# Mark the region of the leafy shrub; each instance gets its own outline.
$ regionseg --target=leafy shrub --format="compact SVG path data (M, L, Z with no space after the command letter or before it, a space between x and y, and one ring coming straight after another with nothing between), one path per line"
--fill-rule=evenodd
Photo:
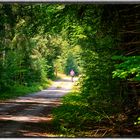
M127 56L129 57L123 56L113 56L112 59L118 61L119 61L121 62L115 65L116 69L116 70L113 71L113 75L114 79L116 77L123 79L127 79L131 80L140 81L140 66L139 64L140 60L140 56Z

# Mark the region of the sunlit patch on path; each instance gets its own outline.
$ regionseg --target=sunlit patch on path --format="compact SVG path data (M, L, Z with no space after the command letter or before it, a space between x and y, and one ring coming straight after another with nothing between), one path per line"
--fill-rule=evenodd
M32 122L36 123L41 122L47 122L53 119L51 118L53 117L46 117L32 116L16 116L8 115L6 116L2 116L1 115L0 120L8 120L9 122L9 120L13 121L24 122Z
M47 137L56 136L52 134L49 129L53 129L51 125L51 120L52 122L53 117L51 113L52 109L60 105L61 104L60 99L63 96L68 93L71 89L74 83L72 82L70 77L68 78L64 78L60 80L55 81L51 87L49 88L36 93L27 95L23 97L19 97L16 99L7 100L7 101L0 103L0 137Z

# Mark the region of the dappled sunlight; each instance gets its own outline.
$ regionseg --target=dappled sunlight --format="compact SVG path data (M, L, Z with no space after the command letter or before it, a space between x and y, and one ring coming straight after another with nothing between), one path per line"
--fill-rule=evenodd
M46 133L34 132L26 130L19 130L19 132L21 132L23 136L30 137L56 137L58 136L51 134L53 133Z
M16 107L18 104L13 103L15 104L8 103L4 103L1 105L0 103L0 108L1 106L0 111L1 111L14 107Z
M71 78L69 77L70 78L61 79L63 80L59 81L60 80L56 81L57 83L66 82L71 82Z
M77 137L127 137L140 137L140 48L140 4L110 4L107 1L103 4L77 4L77 0L72 4L28 4L22 5L18 4L0 4L0 30L0 96L0 137L51 137L48 133L57 134L60 138L64 133L64 136Z
M65 93L69 91L68 89L63 89L65 90L59 89L51 90L47 89L46 90L42 90L42 91L46 91L50 93L52 92L56 92L53 94L61 93L59 92L64 93Z
M31 115L27 116L29 115L25 116L20 116L6 115L2 115L4 116L0 116L0 120L9 121L25 122L39 123L40 122L47 122L52 120L52 117L51 116L47 117L32 116Z
M42 138L42 133L39 133L25 130L21 130L18 132L20 132L24 135L22 136L33 137L40 137L41 136Z
M12 115L14 114L18 116L18 115L25 114L32 115L34 114L35 116L36 112L40 112L41 111L45 109L43 108L47 108L44 113L47 113L50 108L59 106L61 104L59 100L43 100L43 97L41 101L41 99L39 100L40 99L33 100L29 99L31 100L20 100L20 101L18 100L14 102L19 102L19 105L14 108L8 107L10 108L6 107L8 108L3 108L3 110L1 110L0 114L1 118L3 115L13 114ZM12 105L15 103L10 104Z
M23 97L19 97L15 99L10 99L0 103L0 125L2 128L0 134L0 136L6 136L6 137L10 136L14 136L35 137L51 137L51 133L49 136L48 131L46 134L46 129L53 129L52 125L51 124L53 117L51 113L52 113L52 109L57 107L61 105L62 103L60 99L60 98L68 93L71 89L74 83L73 81L72 83L70 78L65 78L65 79L57 81L55 81L51 87L35 93L29 94Z
M57 102L57 98L56 100L54 100L43 98L37 98L31 97L25 98L27 97L24 98L23 96L22 98L14 100L14 102L19 103L29 103L42 104L48 104Z

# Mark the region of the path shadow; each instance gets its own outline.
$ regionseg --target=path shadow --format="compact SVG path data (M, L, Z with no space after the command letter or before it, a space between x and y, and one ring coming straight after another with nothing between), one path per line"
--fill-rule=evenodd
M60 104L61 103L57 100L51 102L51 101L43 108L41 104L40 105L43 109L39 112L37 112L32 114L32 112L34 112L34 106L38 106L39 105L34 103L30 103L28 104L32 104L28 109L27 107L28 105L27 103L25 109L23 109L19 111L19 107L15 112L8 112L11 114L7 115L0 115L0 125L1 129L0 133L0 137L14 138L21 137L48 137L47 134L48 133L53 133L55 132L55 128L52 122L52 116L51 112L53 108ZM20 127L18 128L18 126L22 126ZM16 126L17 128L15 128Z
M53 126L52 119L52 115L51 113L53 108L57 107L61 104L60 99L63 96L69 92L69 86L66 88L58 88L51 86L53 87L39 92L22 97L16 98L18 99L9 100L6 102L0 103L1 107L0 108L0 128L1 126L0 133L0 137L16 138L19 137L48 137L48 134L45 133L51 133L51 134L55 132L56 127ZM56 81L56 82L71 82L71 79L64 79ZM68 83L68 85L72 85Z
M46 134L50 133L48 134L54 134L58 131L57 130L52 122L53 121L44 122L40 122L36 123L32 122L20 122L14 121L10 120L12 121L0 121L1 132L0 133L0 138L28 138L26 137L34 138L32 137L38 138L43 137L41 138L46 137L50 137ZM12 127L12 125L16 127L17 126L23 125L21 126L24 126L20 128L15 131L14 132L9 129L2 128L3 125L7 126L11 125Z

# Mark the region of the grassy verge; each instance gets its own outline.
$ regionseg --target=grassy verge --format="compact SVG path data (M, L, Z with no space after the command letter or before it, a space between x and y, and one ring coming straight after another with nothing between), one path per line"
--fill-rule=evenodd
M57 126L57 130L59 130L60 135L61 135L69 137L74 137L74 133L75 129L78 129L82 124L81 118L85 116L86 114L86 104L83 104L85 103L81 101L81 95L77 92L72 92L70 93L64 97L63 96L62 102L63 104L59 107L53 110L54 122L55 126Z
M27 95L27 94L36 92L41 90L45 88L48 88L51 84L52 83L51 80L48 80L42 83L33 83L29 85L31 86L22 85L18 84L14 84L16 85L10 87L7 91L2 91L4 92L0 93L0 100L3 100L15 98L21 96Z
M54 122L53 120L54 125L58 131L58 135L64 137L76 137L79 132L83 129L85 122L90 121L92 121L94 116L93 115L90 111L88 105L88 104L85 99L79 91L78 87L76 86L74 86L74 89L69 94L65 95L62 99L62 105L58 107L53 110Z
M76 91L72 91L72 92L68 94L62 98L62 105L58 107L53 110L53 114L54 118L53 122L55 127L56 127L58 137L101 137L105 135L106 133L106 132L110 131L110 126L108 127L109 124L104 124L102 125L101 121L107 117L105 116L104 116L94 109L92 111L88 104L87 102L80 92ZM108 123L108 121L106 122ZM94 110L94 113L93 111Z

